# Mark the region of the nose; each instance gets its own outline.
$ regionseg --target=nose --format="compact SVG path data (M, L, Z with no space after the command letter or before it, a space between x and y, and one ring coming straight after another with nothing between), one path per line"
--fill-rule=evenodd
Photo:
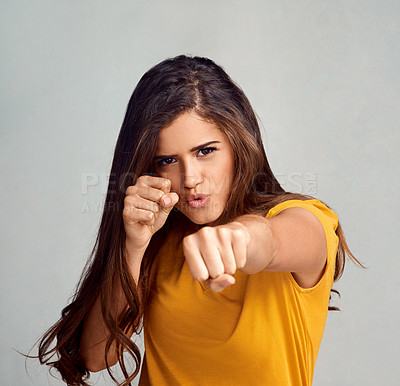
M195 188L196 186L197 185L203 181L201 170L201 168L193 164L193 162L186 162L184 165L182 172L182 180L184 188L189 189Z

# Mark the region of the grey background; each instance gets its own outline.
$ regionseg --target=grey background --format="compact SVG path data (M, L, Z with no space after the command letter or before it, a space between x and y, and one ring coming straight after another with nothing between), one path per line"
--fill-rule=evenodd
M247 94L263 124L266 148L272 168L286 189L315 195L337 211L352 251L369 269L363 270L348 262L344 276L335 286L342 294L339 313L329 313L315 371L314 385L396 385L399 378L400 340L397 325L400 321L398 296L399 284L399 135L400 1L308 1L304 0L254 1L170 1L17 0L2 2L0 15L1 73L1 271L0 276L1 310L0 385L62 385L33 360L26 361L14 349L27 352L44 330L57 320L73 291L96 235L115 143L130 94L143 73L160 60L183 53L207 56L222 65ZM97 385L111 384L101 373L93 377Z

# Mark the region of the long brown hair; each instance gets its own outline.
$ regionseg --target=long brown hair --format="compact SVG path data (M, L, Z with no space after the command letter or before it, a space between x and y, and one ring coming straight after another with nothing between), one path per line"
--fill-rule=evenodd
M182 55L162 62L152 68L141 78L130 99L115 148L108 189L101 221L96 241L71 303L63 309L60 320L44 334L39 343L38 356L41 363L45 363L57 369L66 383L70 385L87 385L86 381L89 376L79 352L80 337L84 318L96 300L100 298L103 319L110 333L105 354L107 369L111 377L117 382L111 373L107 361L107 354L112 344L116 344L121 368L126 379L121 385L129 385L139 372L141 359L140 350L130 338L130 332L139 333L142 328L142 318L149 300L149 277L154 258L168 232L172 229L178 230L190 223L177 209L171 212L166 223L153 237L143 258L138 283L135 282L128 269L124 253L125 234L122 216L125 193L128 186L134 184L139 176L145 173L154 173L154 159L159 131L183 112L194 111L204 119L215 123L228 137L235 154L235 166L237 171L226 207L219 219L219 223L225 223L242 214L251 213L265 214L275 205L289 199L308 199L313 197L285 192L271 171L264 149L257 119L249 102L242 90L235 84L222 68L209 59ZM340 224L336 230L339 240L334 279L339 279L343 272L346 253L357 264L362 265L349 251ZM113 283L120 280L128 305L116 321L110 311L113 300ZM130 375L124 363L123 352L129 352L136 364L135 371Z

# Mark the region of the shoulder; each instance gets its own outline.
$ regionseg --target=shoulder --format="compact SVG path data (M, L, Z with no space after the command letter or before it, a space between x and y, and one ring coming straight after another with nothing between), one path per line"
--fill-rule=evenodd
M292 208L301 208L305 209L313 214L320 221L324 228L336 230L338 223L338 218L337 214L324 203L316 199L308 199L304 200L296 199L289 199L278 204L274 206L270 209L266 215L266 218L272 218L276 216L285 210ZM306 215L304 211L297 211L297 214L303 213L303 216L307 216ZM312 217L308 216L311 220Z

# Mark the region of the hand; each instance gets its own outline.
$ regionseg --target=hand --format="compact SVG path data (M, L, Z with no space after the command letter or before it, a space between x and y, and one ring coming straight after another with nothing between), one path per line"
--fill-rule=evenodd
M194 279L207 284L213 291L218 292L222 291L226 287L235 283L235 279L232 275L246 265L247 257L247 251L250 240L250 236L245 226L238 222L232 222L224 225L213 227L205 226L195 233L185 237L183 240L183 252L188 264L191 273Z
M141 250L146 248L153 234L159 230L164 224L170 212L179 199L178 193L170 192L171 185L171 181L165 178L143 175L138 178L135 185L129 186L126 191L126 195L124 200L123 219L127 242L129 242L130 247L136 250Z

